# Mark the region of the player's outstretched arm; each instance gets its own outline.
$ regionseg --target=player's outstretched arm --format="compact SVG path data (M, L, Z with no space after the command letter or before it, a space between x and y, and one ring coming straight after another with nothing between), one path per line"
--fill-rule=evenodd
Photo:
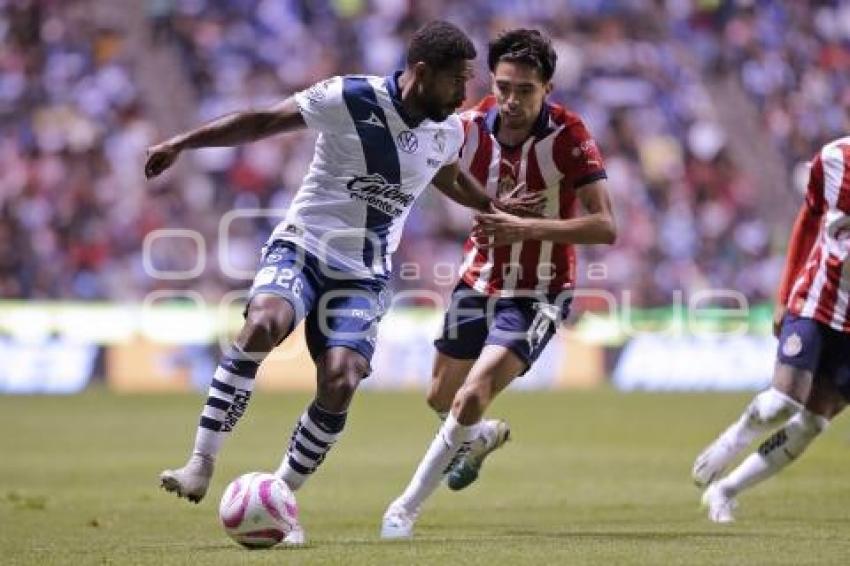
M476 216L477 225L472 232L479 248L490 248L526 240L536 240L576 244L613 244L616 239L616 226L605 181L601 179L580 187L576 192L586 214L576 218L562 219L540 218L523 218L500 211L489 214L480 214Z
M263 110L251 110L227 115L207 123L193 130L179 134L148 149L148 156L145 168L145 174L147 178L155 177L171 166L183 150L207 147L218 147L233 146L257 140L281 133L304 128L306 124L294 99L291 97L274 106Z
M525 194L518 196L512 194L506 199L494 200L486 194L483 188L474 177L460 169L459 164L455 162L440 169L432 181L435 187L449 198L462 205L483 212L487 212L497 209L504 210L520 216L540 216L540 211L546 199L540 194L533 195Z

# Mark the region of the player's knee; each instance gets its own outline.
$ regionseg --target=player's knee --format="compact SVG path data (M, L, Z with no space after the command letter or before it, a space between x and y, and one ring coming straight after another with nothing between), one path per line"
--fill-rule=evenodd
M255 343L261 342L269 344L273 347L281 342L286 336L289 331L292 321L292 314L280 304L256 304L252 303L247 312L245 324L249 341Z
M773 388L770 388L756 395L750 406L749 414L751 419L761 424L768 425L773 425L780 424L788 420L792 416L801 410L801 404L785 394Z

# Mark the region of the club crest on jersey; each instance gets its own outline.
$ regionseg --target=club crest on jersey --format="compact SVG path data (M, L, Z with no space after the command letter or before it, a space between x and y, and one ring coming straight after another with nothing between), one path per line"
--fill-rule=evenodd
M796 357L802 350L803 346L801 336L795 332L786 338L782 346L782 353L787 357Z
M403 151L410 154L415 153L418 148L418 140L416 135L411 130L403 130L397 136L398 147Z

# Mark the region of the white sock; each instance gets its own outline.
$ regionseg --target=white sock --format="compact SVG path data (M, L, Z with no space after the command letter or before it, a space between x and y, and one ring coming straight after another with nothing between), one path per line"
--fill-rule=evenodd
M214 460L221 448L222 444L246 410L253 390L256 372L259 366L259 361L249 356L233 344L222 358L211 383L206 402L202 410L194 444L193 453Z
M783 393L773 388L769 388L755 397L738 420L726 429L720 436L720 442L733 447L733 452L737 454L745 449L758 437L782 423L802 408L801 404Z
M424 501L432 494L452 465L457 457L462 456L468 449L469 442L476 436L479 423L468 426L458 423L454 415L449 414L431 444L404 492L392 505L402 505L407 511L416 513Z
M829 421L824 417L804 409L788 421L786 425L763 442L758 451L750 455L721 481L721 487L732 496L774 475L784 468L803 453L809 445L826 427Z

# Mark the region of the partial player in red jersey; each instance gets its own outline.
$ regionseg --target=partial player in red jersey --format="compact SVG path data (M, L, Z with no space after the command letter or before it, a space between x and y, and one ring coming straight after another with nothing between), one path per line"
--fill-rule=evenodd
M813 161L805 200L794 225L774 317L774 333L779 339L776 367L771 387L755 397L741 416L697 457L692 476L699 487L707 486L702 498L713 522L732 522L736 494L774 475L799 456L845 406L850 395L850 227L850 136L825 145ZM720 480L727 466L758 437L772 430L776 431L736 468Z
M518 194L546 196L538 217L520 217L499 211L476 215L477 224L466 243L461 279L453 293L441 336L435 343L437 351L428 403L445 420L405 491L387 508L382 525L382 538L410 538L422 504L447 474L449 487L460 490L476 479L484 457L506 441L510 431L505 421L481 419L495 396L531 367L568 313L575 276L575 244L611 244L616 236L602 156L582 121L574 114L545 99L551 91L556 58L551 42L536 30L518 29L501 34L490 46L488 59L494 93L464 115L465 141L461 151L461 168L474 176L492 194L502 198ZM578 203L586 213L576 216Z

